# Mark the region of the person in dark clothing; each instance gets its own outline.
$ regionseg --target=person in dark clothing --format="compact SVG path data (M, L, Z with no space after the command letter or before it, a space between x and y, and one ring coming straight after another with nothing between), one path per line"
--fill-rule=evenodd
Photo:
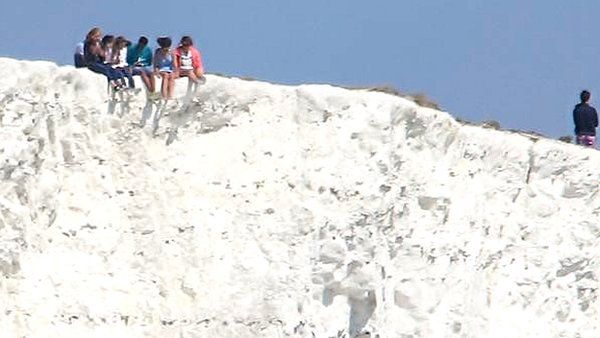
M591 96L590 91L583 90L580 95L581 103L576 105L573 112L573 116L575 127L576 143L588 147L594 147L595 145L596 128L598 127L598 117L596 109L588 104Z
M81 42L77 44L76 49L74 55L74 64L76 68L85 68L86 66L85 60L84 57L84 42Z
M119 71L104 63L106 55L101 45L102 34L100 28L94 27L87 35L84 44L84 60L87 67L91 71L105 75L107 77L112 88L117 91L125 87L124 80L124 75Z

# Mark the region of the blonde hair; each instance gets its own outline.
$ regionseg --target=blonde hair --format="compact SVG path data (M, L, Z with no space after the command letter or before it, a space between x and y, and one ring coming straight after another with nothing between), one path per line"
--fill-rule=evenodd
M86 40L90 40L93 36L97 35L101 35L101 29L98 27L93 27L88 33L86 36Z

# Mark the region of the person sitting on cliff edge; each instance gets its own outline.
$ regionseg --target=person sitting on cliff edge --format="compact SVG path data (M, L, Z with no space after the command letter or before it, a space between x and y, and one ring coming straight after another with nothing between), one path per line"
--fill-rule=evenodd
M112 68L111 66L104 63L106 56L105 52L101 45L102 35L100 28L94 26L88 33L84 42L84 60L88 69L96 73L105 75L108 79L110 84L115 92L125 87L124 81L122 73Z
M590 99L591 95L589 91L583 90L580 95L581 102L574 107L573 116L575 126L576 144L588 147L595 147L596 129L598 126L598 118L596 109L588 103Z
M200 84L205 81L204 74L204 70L201 53L194 46L192 38L189 36L184 36L181 38L180 45L173 51L174 58L173 62L174 68L174 78L187 77L191 83Z
M127 54L127 63L131 68L132 74L141 76L143 82L148 90L150 96L154 98L155 86L155 79L153 75L152 61L153 59L153 53L148 44L148 37L142 36L138 39L138 43L129 47Z

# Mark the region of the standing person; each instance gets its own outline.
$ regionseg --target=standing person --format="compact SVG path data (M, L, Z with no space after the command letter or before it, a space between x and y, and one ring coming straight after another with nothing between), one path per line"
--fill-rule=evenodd
M148 45L148 40L145 36L141 36L138 41L138 43L129 47L127 53L127 62L132 69L132 75L140 75L151 96L153 96L155 89L155 79L153 75L152 61L153 55L152 51Z
M161 89L162 96L165 100L169 100L173 98L174 83L173 70L173 56L170 49L172 42L170 37L163 36L158 38L157 42L160 47L155 51L153 63L155 75L162 78Z
M196 84L204 80L203 72L204 73L201 54L193 45L193 41L191 37L187 36L183 36L181 39L180 44L174 51L174 78L183 77L188 77L190 81Z
M124 83L122 78L122 74L108 65L104 63L105 55L101 45L102 35L100 28L94 26L88 33L84 45L84 57L85 63L88 69L94 72L102 74L107 77L112 88L117 91L124 87Z
M573 116L575 127L576 143L588 147L594 147L595 145L596 128L598 127L598 117L596 109L588 104L591 96L589 91L585 90L581 92L580 97L581 102L574 107Z

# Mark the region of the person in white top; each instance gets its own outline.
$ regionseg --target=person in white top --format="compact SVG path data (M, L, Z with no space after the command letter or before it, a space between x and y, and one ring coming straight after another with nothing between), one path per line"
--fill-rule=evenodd
M174 52L174 78L183 77L189 77L190 82L198 84L205 81L201 54L193 45L192 37L184 36L181 40L180 44Z
M118 68L124 68L128 66L127 59L127 51L129 42L123 37L118 37L115 42L114 50L115 50L113 57L113 63L114 63L113 67Z
M104 35L106 36L102 37L101 44L102 49L104 52L104 63L107 64L113 64L113 48L115 39L113 35Z
M129 88L135 88L135 83L133 79L132 72L127 62L127 53L128 47L131 43L123 36L120 36L116 38L112 47L112 59L111 61L112 67L122 72L128 80Z

